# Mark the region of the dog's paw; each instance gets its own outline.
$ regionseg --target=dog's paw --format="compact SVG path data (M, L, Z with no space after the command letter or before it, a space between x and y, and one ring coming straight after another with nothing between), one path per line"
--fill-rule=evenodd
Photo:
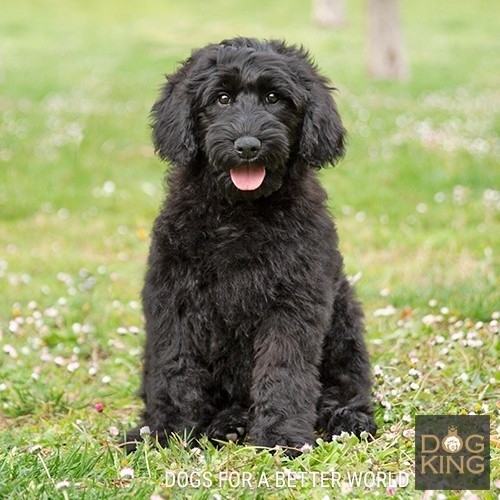
M331 440L333 436L342 434L342 432L351 433L359 437L363 431L374 437L377 429L374 419L372 415L361 411L351 409L347 407L343 407L336 410L332 413L324 430L325 432L325 440Z
M147 426L142 425L134 428L128 431L123 439L119 441L119 446L128 454L136 451L138 444L149 440L154 443L164 447L167 443L168 439L165 431L160 432L152 430Z
M213 442L232 442L239 443L243 441L247 433L246 428L240 425L236 424L232 425L230 424L226 424L221 426L216 426L210 425L207 429L207 435L209 439Z
M229 408L222 411L214 418L207 428L206 432L207 436L211 441L216 443L233 441L231 442L239 443L243 441L247 434L248 426L248 411L238 406Z
M250 439L254 445L265 448L269 448L275 450L283 450L284 454L292 458L294 458L302 454L305 450L315 446L315 437L313 433L298 433L291 435L286 435L283 433L266 431L268 432L261 433L251 432L250 435Z
M123 439L119 441L119 446L128 454L136 451L139 442L143 441L141 434L141 427L137 427L128 431Z

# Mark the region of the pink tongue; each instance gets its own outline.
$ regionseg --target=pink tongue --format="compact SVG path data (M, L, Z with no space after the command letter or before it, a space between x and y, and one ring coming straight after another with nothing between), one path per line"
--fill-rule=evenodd
M242 191L252 191L259 188L264 180L266 173L265 167L256 165L243 165L245 166L235 167L230 170L231 180L238 189Z

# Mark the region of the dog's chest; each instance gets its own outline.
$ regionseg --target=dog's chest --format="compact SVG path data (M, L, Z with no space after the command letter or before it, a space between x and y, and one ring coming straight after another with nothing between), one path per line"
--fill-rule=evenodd
M231 209L216 210L202 204L191 205L192 210L165 210L156 221L152 262L159 262L154 267L159 282L154 286L169 293L162 301L174 316L195 314L204 325L203 331L213 331L214 325L231 337L236 333L245 336L252 335L262 320L286 298L306 293L312 288L327 287L331 274L332 228L330 220L325 218L321 210L309 210L303 207L269 202L262 209L255 204L250 207L242 205Z
M307 259L307 253L300 243L301 239L277 220L241 219L236 222L225 220L201 223L190 233L190 237L184 240L184 270L192 276L193 293L201 295L208 302L206 306L216 311L227 325L232 329L249 321L254 322L265 314L273 304L281 288L289 286L292 281L301 260Z
M220 306L224 306L227 311L235 310L245 313L248 308L258 309L265 308L272 297L279 282L283 280L287 270L283 267L283 253L292 251L291 247L264 231L253 230L236 226L226 225L218 228L208 236L203 247L199 249L201 267L200 272L208 278L216 300Z

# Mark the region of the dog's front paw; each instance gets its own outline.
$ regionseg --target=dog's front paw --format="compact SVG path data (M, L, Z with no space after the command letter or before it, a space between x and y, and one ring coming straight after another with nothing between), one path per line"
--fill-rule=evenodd
M239 443L243 441L247 432L246 425L238 422L220 422L216 423L213 423L208 427L206 432L207 436L211 441L216 443L221 442L232 442Z
M377 429L374 419L372 415L358 410L353 410L347 407L343 407L336 410L332 413L324 430L326 440L331 440L333 436L342 434L342 432L352 433L359 437L362 432L367 432L369 435L374 436Z
M221 442L227 442L231 441L237 443L242 442L246 436L248 428L248 411L238 406L235 406L222 411L215 417L207 428L206 433L208 437L211 441L216 443Z
M143 438L141 434L141 427L139 426L128 431L123 439L119 441L119 446L128 454L136 451L139 442L143 441Z
M313 433L301 432L303 433L286 434L283 432L274 432L268 431L260 433L251 430L250 439L255 446L276 449L283 449L286 455L293 458L299 456L306 448L308 449L314 445L315 441L315 437Z

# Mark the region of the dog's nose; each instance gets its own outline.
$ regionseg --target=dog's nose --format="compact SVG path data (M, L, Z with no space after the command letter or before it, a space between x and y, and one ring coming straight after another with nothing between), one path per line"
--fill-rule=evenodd
M240 158L249 160L256 157L261 148L261 141L255 137L251 136L245 136L237 139L234 143L234 147L237 153Z

